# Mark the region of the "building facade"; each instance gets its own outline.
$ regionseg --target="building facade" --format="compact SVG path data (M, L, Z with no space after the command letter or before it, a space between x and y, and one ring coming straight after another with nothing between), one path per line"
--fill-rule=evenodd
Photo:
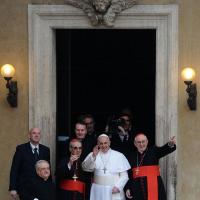
M11 108L6 101L7 90L5 87L5 80L1 77L0 82L1 93L0 98L1 121L0 136L2 143L0 147L0 152L2 160L0 163L1 172L0 173L0 191L2 198L6 200L10 198L8 193L9 173L12 158L16 145L26 141L29 127L38 126L42 128L43 134L42 142L51 147L53 168L55 165L55 139L56 126L55 121L56 113L55 80L54 33L53 29L57 27L64 28L73 28L73 26L85 28L91 28L91 24L86 19L83 12L78 9L65 5L63 1L20 1L10 2L3 0L1 11L0 24L2 28L0 32L1 45L0 56L0 65L7 63L12 63L16 68L16 74L13 78L17 80L19 92L17 108ZM164 0L160 1L150 0L138 1L138 5L121 13L116 20L115 24L115 28L142 28L150 26L156 28L158 32L157 40L158 46L156 65L158 70L156 91L158 92L156 107L156 132L163 132L155 137L157 144L161 144L168 139L169 136L176 135L178 147L176 154L169 159L166 163L162 162L167 171L169 176L165 177L167 185L169 199L197 199L199 195L198 169L199 163L198 155L199 137L198 132L200 128L198 121L200 113L198 108L199 102L197 97L197 111L190 111L186 104L187 95L185 91L185 86L180 76L181 70L187 66L192 66L195 70L197 74L195 81L198 89L199 75L198 76L200 59L199 56L200 46L199 25L200 21L199 6L195 0L189 1L185 0L175 1ZM39 86L38 81L43 84L43 88ZM129 16L129 21L123 16ZM137 18L139 12L142 17ZM69 22L73 16L73 23ZM137 19L137 23L133 20Z

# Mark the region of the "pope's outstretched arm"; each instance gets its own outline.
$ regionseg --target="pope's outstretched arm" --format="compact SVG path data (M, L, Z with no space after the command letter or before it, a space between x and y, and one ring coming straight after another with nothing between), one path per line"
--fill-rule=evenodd
M84 171L91 172L93 172L95 168L95 163L96 157L99 151L98 145L97 145L93 148L93 152L89 153L89 154L82 163L82 167Z

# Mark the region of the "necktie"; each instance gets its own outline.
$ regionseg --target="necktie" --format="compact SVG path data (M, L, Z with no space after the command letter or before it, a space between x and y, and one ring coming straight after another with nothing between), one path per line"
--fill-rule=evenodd
M38 161L39 157L37 150L37 148L34 148L33 151L34 151L34 155L35 161Z
M128 136L126 134L123 139L123 142L126 142L128 140Z

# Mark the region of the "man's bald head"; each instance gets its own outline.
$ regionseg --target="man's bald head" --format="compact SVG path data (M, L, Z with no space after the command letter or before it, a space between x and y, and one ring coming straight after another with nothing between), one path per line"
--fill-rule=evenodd
M134 144L139 152L142 153L146 150L148 145L148 141L147 136L143 133L139 133L135 136L134 140Z

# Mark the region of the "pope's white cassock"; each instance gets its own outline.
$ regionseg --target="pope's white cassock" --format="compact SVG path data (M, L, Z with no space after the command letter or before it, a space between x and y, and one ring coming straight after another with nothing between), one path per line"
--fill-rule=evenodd
M90 153L85 159L82 164L83 170L91 172L94 172L94 178L90 194L90 200L125 200L125 197L123 189L125 185L128 180L128 175L126 171L130 169L130 165L126 158L122 153L109 149L106 153L102 153L101 151L97 154L96 159L92 156L93 152ZM119 193L112 194L112 189L115 185L120 191Z

